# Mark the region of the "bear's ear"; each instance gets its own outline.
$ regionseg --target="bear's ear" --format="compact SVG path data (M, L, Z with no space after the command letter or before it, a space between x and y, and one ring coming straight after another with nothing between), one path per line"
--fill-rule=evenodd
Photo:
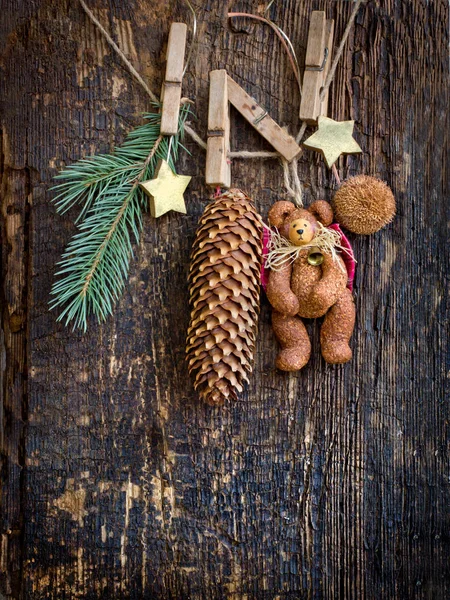
M317 200L310 205L307 210L312 214L325 226L330 225L333 221L333 211L331 205L327 202L323 200Z
M270 225L276 227L278 230L282 227L287 216L293 212L296 208L292 202L286 201L278 201L273 205L269 211L268 216L268 220Z

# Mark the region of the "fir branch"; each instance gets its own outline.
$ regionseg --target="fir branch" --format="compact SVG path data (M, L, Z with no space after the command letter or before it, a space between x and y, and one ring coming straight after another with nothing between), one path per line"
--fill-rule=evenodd
M133 253L131 232L135 242L139 243L143 211L147 209L148 199L139 186L139 182L152 178L158 159L168 159L169 139L160 135L160 114L146 114L147 123L131 132L122 146L115 149L113 154L95 156L80 160L57 175L57 179L65 181L54 188L58 192L55 200L58 212L62 214L76 205L82 205L77 221L79 230L70 241L62 258L57 276L63 276L53 284L51 308L64 307L58 318L86 331L88 315L93 314L102 322L112 313L114 304L121 295L128 273L130 259ZM179 134L172 139L169 163L172 168L177 157L185 122L189 113L189 106L183 105L180 114Z

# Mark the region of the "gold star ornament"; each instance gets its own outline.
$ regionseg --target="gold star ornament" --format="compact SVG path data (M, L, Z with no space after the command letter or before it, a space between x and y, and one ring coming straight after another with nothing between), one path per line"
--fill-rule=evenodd
M152 217L157 218L171 210L186 214L186 209L183 194L191 179L190 176L179 175L173 172L169 165L166 161L162 160L158 165L155 171L155 177L151 180L140 183L140 186L150 198L150 209Z
M318 130L303 143L305 147L320 152L323 156L328 168L331 168L341 154L348 154L361 153L362 151L356 140L352 137L354 125L354 120L338 122L323 116L319 116L318 121Z

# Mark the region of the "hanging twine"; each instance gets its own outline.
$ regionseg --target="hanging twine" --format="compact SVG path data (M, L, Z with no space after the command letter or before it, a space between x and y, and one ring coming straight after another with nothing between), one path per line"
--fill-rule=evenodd
M289 163L285 158L281 158L281 162L283 169L284 186L287 192L287 194L293 201L297 207L303 207L303 189L298 174L298 159L296 158Z
M287 161L277 152L259 151L254 152L242 150L228 153L229 158L245 159L268 159L279 158L282 162L284 183L288 194L297 206L302 207L303 189L298 174L298 159L300 154L288 165ZM136 79L143 89L154 103L159 103L158 99L132 64L91 10L86 4L84 0L79 0L80 4L92 23L96 26L110 46L121 59L132 76ZM335 74L338 63L344 51L344 47L361 4L367 0L356 0L355 4L335 55L323 87L320 93L320 99L323 100L326 92L331 84ZM269 24L276 32L282 41L283 45L286 51L286 39L292 49L292 45L284 32L270 20L265 18L254 15L244 14L248 17L256 18ZM207 150L207 144L196 132L189 123L185 123L184 130L202 149ZM303 122L295 139L299 145L307 128L307 123ZM299 84L299 89L301 94L301 84L298 77L298 71L293 63L293 69ZM243 13L230 13L230 16L244 16ZM291 52L287 52L290 60L292 65Z

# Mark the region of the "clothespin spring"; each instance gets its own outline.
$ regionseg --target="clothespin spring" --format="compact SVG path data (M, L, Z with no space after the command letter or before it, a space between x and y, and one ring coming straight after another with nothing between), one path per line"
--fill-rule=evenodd
M324 57L321 66L309 66L305 65L304 69L308 71L313 71L320 72L324 71L327 61L329 53L328 47L325 47L324 52Z

